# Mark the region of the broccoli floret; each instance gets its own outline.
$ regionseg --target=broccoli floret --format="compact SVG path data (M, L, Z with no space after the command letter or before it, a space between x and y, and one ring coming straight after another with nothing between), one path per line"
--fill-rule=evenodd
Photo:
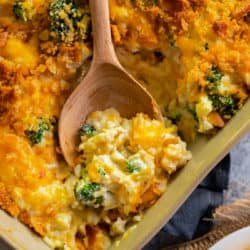
M102 205L103 201L103 196L97 194L95 193L101 190L101 188L100 184L86 181L87 180L81 179L76 183L74 191L75 192L75 196L79 201L88 206L98 207Z
M98 173L103 176L107 175L106 174L105 170L101 167L98 168Z
M237 106L236 102L232 96L226 95L228 96L223 96L216 94L210 94L212 95L208 95L208 97L212 102L213 106L218 113L222 116L224 117L227 116L231 116L236 113L237 107Z
M218 112L222 117L227 119L229 118L237 112L238 106L236 99L229 95L223 95L219 93L218 88L219 85L224 75L222 74L216 65L213 65L211 69L211 73L205 78L208 82L207 88L206 89L208 96L208 97L212 102L212 106L213 104L214 111Z
M26 136L28 137L32 144L32 145L39 144L42 140L43 132L42 134L41 130L36 131L32 130L26 130L24 131Z
M139 172L141 170L141 166L136 161L131 159L132 160L128 160L126 165L127 169L128 172L130 173Z
M44 119L40 118L39 121L39 129L43 131L48 131L50 127L49 121L53 121L52 120L48 120L48 121Z
M219 91L219 88L218 88L221 83L221 81L224 75L223 74L216 65L212 65L210 74L205 77L207 78L205 78L208 82L207 86L206 87L206 92L210 95L216 94L217 95Z
M12 9L14 14L16 18L21 20L25 22L27 22L29 18L29 10L25 7L23 2L17 1L13 4L13 8Z
M82 169L81 167L80 176L84 179L88 176L88 172L86 168L84 166Z
M40 119L39 118L38 129L36 130L25 130L24 132L27 137L28 137L32 144L33 145L41 143L44 133L49 130L49 125L46 120Z
M223 76L223 75L220 71L216 65L212 65L210 76L209 74L206 78L210 83L218 82L216 81L221 81L221 80Z
M80 38L85 39L89 32L90 18L87 13L83 14L79 7L79 6L75 4L73 0L54 0L50 6L49 13L51 25L51 33L57 42L61 42L72 43L75 39Z
M89 124L86 123L82 125L79 132L81 133L79 134L83 136L84 135L90 137L95 135L97 131L96 131L95 127Z
M94 192L99 191L100 189L100 185L95 183L87 183L83 180L80 180L77 184L75 188L75 193L78 200L91 201L94 199Z

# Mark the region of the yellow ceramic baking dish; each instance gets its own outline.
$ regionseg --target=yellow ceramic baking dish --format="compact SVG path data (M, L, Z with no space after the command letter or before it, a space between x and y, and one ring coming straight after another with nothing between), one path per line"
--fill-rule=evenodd
M211 170L230 150L246 133L250 132L250 101L248 101L232 120L218 134L211 138L205 137L199 137L190 147L193 157L186 167L179 171L171 180L165 193L145 214L142 220L134 227L129 229L124 235L119 242L114 243L111 248L113 250L130 250L139 249L146 244L171 217L175 212L187 198L192 191L203 179ZM47 250L49 249L43 241L30 230L16 219L12 218L3 211L0 210L0 232L1 238L0 245L0 249L9 249L32 250Z

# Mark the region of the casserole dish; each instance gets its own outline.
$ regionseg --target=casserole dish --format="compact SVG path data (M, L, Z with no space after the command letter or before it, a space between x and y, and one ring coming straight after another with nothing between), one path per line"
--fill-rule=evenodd
M160 139L171 139L161 144L155 140L151 140L152 131L164 131L156 125L154 130L149 126L134 126L139 133L129 133L143 145L150 150L150 155L144 159L151 159L155 151L147 145L170 146L170 154L167 149L155 160L143 165L137 162L144 157L128 158L137 152L130 147L135 144L133 140L122 140L122 144L112 144L112 147L100 147L99 153L106 149L112 160L110 164L100 164L99 160L91 164L84 157L80 157L73 171L63 160L57 138L57 123L62 106L76 84L79 71L86 73L92 54L92 42L89 11L87 1L69 0L53 0L49 1L35 0L0 0L0 165L1 169L0 182L0 205L3 209L38 233L51 248L63 250L108 249L112 242L112 249L121 249L128 250L141 248L171 216L200 181L249 128L249 103L244 106L249 94L250 81L249 14L248 1L235 1L229 5L227 1L167 0L110 0L111 30L119 59L126 69L150 91L159 104L168 124L173 125L173 132L178 128L180 136L188 142L194 157L184 170L174 175L168 186L167 191L157 203L144 214L139 209L143 204L152 205L163 189L158 179L148 178L154 171L145 171L165 155L175 156L170 158L177 162L175 145L179 140L170 136L159 136ZM49 249L36 236L14 219L1 212L1 234L7 244L19 249ZM103 119L98 118L94 123L84 124L79 131L85 141L82 149L84 154L91 151L92 141L109 143L110 136L103 140L105 133L99 133L98 122ZM119 173L122 177L117 189L129 194L124 198L122 192L118 199L113 199L117 186L107 187L108 192L104 192L104 186L116 169L115 161L122 162ZM132 196L127 184L132 178L139 186ZM113 145L122 145L121 150L128 159L122 159L113 149ZM134 204L122 214L119 204L127 204L126 197ZM197 134L215 134L219 132L216 136L196 137ZM242 107L244 108L231 121L227 123ZM117 232L124 235L114 241ZM142 176L155 183L144 182ZM131 223L141 220L138 225L131 226ZM123 131L118 126L114 134ZM171 162L165 161L167 167L172 166ZM115 166L114 171L109 171L111 166ZM106 201L111 201L108 210ZM136 122L132 124L149 124Z
M186 199L192 191L212 169L230 150L240 139L244 135L250 131L250 101L248 101L235 117L232 118L225 128L212 138L200 137L190 146L193 156L192 160L188 163L186 167L180 171L173 177L168 186L167 190L154 206L151 207L145 214L142 220L135 227L131 228L124 234L119 243L115 242L110 249L115 250L134 250L139 249L145 245L170 218ZM4 212L0 210L0 226L1 242L6 250L15 248L19 249L28 250L34 249L41 250L47 250L49 249L43 241L17 220L11 217Z

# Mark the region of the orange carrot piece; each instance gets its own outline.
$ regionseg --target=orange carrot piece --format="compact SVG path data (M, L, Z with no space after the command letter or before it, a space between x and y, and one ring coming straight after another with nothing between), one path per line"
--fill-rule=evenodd
M211 112L208 116L208 121L214 125L214 126L219 127L224 127L225 124L224 121L218 112Z

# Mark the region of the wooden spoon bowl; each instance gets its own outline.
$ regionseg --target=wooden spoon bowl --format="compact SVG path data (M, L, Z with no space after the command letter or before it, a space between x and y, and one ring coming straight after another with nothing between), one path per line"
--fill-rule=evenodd
M163 119L160 110L152 96L135 80L124 70L118 61L113 47L110 30L109 15L108 0L91 0L90 3L92 18L92 24L94 36L94 57L89 71L83 80L74 91L65 104L62 110L59 122L59 137L61 149L64 156L69 165L74 165L77 154L76 148L79 143L79 129L86 119L89 113L99 110L103 110L112 107L118 110L121 116L129 118L140 112L147 114L152 118Z

